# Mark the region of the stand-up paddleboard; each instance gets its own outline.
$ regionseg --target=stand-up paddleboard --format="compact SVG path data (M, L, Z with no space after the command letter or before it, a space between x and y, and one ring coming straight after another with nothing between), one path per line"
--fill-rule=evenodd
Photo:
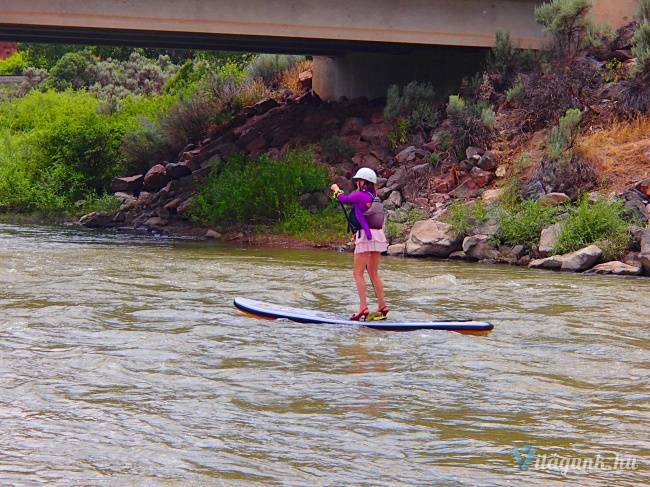
M451 331L469 334L485 334L493 329L493 325L486 322L467 320L438 320L426 322L385 321L352 321L346 318L330 313L294 308L243 298L235 298L234 306L245 314L258 318L267 319L286 319L300 323L329 324L362 326L379 330L394 331L439 330Z

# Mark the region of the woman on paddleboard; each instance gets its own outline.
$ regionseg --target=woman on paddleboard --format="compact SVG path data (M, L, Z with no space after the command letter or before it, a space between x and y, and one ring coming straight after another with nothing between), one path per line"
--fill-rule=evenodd
M334 198L343 204L352 205L353 209L350 219L350 226L356 231L353 273L359 297L360 304L359 311L349 318L356 321L369 319L366 284L364 274L366 270L374 287L378 303L378 311L371 315L370 319L385 319L389 311L385 301L383 284L379 276L379 266L380 254L386 251L388 246L387 240L382 227L384 218L383 206L376 194L375 186L377 181L376 173L372 169L366 168L360 168L353 178L357 190L346 196L336 183L330 187L334 194Z

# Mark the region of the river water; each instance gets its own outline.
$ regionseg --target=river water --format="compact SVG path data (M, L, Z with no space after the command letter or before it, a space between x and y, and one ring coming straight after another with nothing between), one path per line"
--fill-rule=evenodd
M383 259L382 270L393 317L487 319L496 326L488 337L429 331L394 333L355 328L257 320L240 315L231 305L233 297L244 296L313 309L354 311L356 303L350 272L351 255L332 252L252 249L84 232L70 229L0 225L0 485L459 485L638 485L650 483L650 280L573 275L509 267L422 260ZM526 469L526 447L534 447L536 455ZM522 469L512 451L518 447Z

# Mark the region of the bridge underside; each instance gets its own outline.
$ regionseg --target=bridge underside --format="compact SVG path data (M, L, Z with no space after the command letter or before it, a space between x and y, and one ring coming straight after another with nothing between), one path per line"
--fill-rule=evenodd
M315 56L314 87L327 100L344 96L382 96L389 84L420 80L432 81L436 85L460 81L458 76L475 72L486 48L493 46L496 28L509 30L516 45L529 48L540 47L546 39L534 19L534 8L538 0L242 0L235 2L211 0L0 0L0 40L147 47L183 48L199 50L227 50L257 52L310 54ZM628 19L638 4L638 0L593 0L597 20L609 20L615 27Z

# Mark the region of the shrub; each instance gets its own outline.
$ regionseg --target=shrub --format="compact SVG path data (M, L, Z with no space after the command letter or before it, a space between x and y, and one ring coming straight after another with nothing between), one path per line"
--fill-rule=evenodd
M3 60L0 60L0 75L20 75L27 66L23 53L17 52Z
M520 83L516 83L516 84L506 91L506 98L509 103L521 99L523 94L523 85Z
M281 222L275 226L275 231L293 236L313 242L328 242L342 240L347 237L347 228L345 218L333 203L324 210L313 214L309 211L296 204L292 205Z
M284 159L273 160L264 155L256 160L248 160L242 156L233 157L227 160L221 171L214 170L195 197L193 202L192 215L198 222L218 225L223 223L248 221L279 222L286 218L295 208L298 203L298 198L302 193L323 189L327 183L327 175L325 167L315 163L311 152L290 151Z
M280 87L288 90L295 94L298 94L305 89L301 85L299 74L312 68L312 62L307 60L298 63L281 73L279 83Z
M627 230L628 224L624 218L624 207L622 201L612 202L603 199L591 204L584 197L575 209L573 208L568 219L564 224L554 251L561 254L575 251L588 245L597 243L601 245L607 259L614 259L622 257L630 242L631 237Z
M123 135L137 127L137 112L150 113L155 110L155 102L135 100L126 102L118 113L107 115L98 112L99 100L86 92L33 92L22 98L0 105L0 125L8 127L0 141L0 207L20 210L69 211L77 200L88 199L88 195L102 195L123 161L120 145Z
M121 205L121 200L113 195L111 194L106 194L99 196L92 192L87 195L83 205L83 213L86 214L92 212L96 212L109 214L117 211Z
M545 31L549 32L553 35L555 46L558 53L563 55L572 56L585 46L585 39L589 24L588 15L592 6L591 0L551 0L535 8L535 17L538 23L542 25Z
M459 159L464 159L465 149L469 146L476 146L483 147L487 146L492 137L496 118L493 108L486 101L472 102L467 102L458 96L454 95L449 97L447 108L448 119L452 122L451 147L454 156Z
M578 134L580 124L582 117L580 110L574 109L569 109L559 121L559 125L552 128L547 141L547 150L550 160L557 161L563 158L569 160L573 157L570 150Z
M435 153L431 153L430 157L429 158L429 162L431 165L431 166L435 168L439 166L440 162L440 158L439 154Z
M90 79L87 69L93 61L90 54L87 51L83 52L71 52L64 54L50 70L48 81L46 87L54 89L58 91L63 91L69 88L79 89L86 86Z
M356 152L355 148L348 143L335 136L334 136L321 140L320 146L322 154L325 160L331 162L337 162L343 159L346 160L350 159L354 156Z
M448 209L447 219L447 223L451 225L455 232L466 235L476 226L481 224L488 220L490 215L482 199L477 201L469 204L462 201L456 201L451 204Z
M520 205L510 208L503 207L497 214L497 220L499 228L496 237L501 244L512 245L524 245L529 248L538 244L541 231L544 227L552 223L557 209L552 207L545 207L541 205L536 201L525 201Z
M389 145L393 150L397 149L400 145L404 145L408 140L408 135L410 131L411 126L409 120L405 118L400 118L402 119L398 119L397 123L393 126L388 135L388 139Z
M385 118L390 119L406 118L409 121L411 128L430 128L434 127L437 121L437 114L434 106L435 92L431 83L420 83L416 81L411 81L402 90L398 85L393 85L388 89L386 105L384 111Z
M260 78L268 85L277 86L280 80L281 74L306 59L302 56L273 54L260 54L253 58L246 68L249 78Z
M640 0L639 7L635 16L636 20L640 23L650 21L650 0Z
M520 207L522 201L522 197L520 189L519 178L514 174L505 184L499 197L499 204L508 211L512 211Z

